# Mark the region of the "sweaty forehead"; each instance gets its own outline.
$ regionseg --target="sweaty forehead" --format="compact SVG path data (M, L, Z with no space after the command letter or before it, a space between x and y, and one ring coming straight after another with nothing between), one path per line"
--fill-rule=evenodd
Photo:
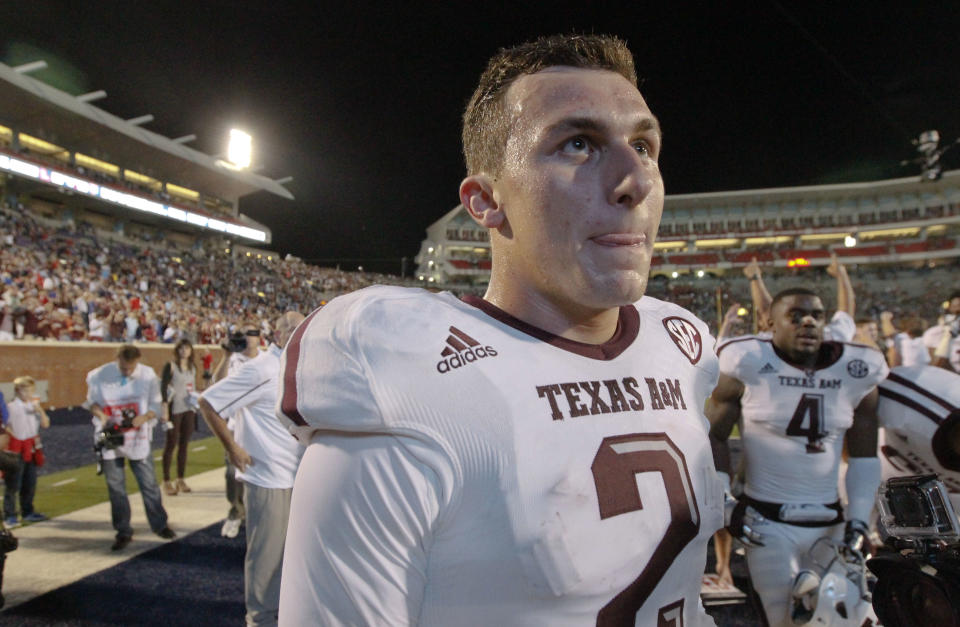
M777 303L777 307L782 311L792 311L792 310L813 312L818 311L823 311L824 307L820 298L817 296L801 294L786 296Z
M589 114L619 116L630 118L651 117L650 110L638 89L620 74L610 70L577 68L564 66L553 66L532 74L524 75L516 79L507 90L504 101L506 111L514 125L522 120L530 124L546 124L567 115Z

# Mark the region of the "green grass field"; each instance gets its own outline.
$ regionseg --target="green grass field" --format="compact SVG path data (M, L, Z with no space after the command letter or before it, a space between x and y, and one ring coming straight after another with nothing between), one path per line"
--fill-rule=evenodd
M92 464L39 477L36 494L34 501L36 510L50 517L58 516L109 500L104 477L96 475L96 466ZM224 466L224 454L223 447L215 437L191 441L186 469L187 477ZM128 466L126 466L127 492L131 494L139 492L138 484ZM155 461L155 469L158 482L162 482L160 450L154 450L153 454Z

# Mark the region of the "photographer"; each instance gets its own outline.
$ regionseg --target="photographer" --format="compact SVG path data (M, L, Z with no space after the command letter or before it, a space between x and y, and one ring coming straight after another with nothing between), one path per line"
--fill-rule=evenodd
M213 382L217 382L239 370L242 365L260 354L260 329L254 324L247 324L243 330L238 330L231 334L222 346L226 352L214 371ZM223 537L233 538L237 536L245 516L245 511L243 495L244 489L243 483L236 479L236 469L230 459L229 455L225 454L225 494L230 506L227 518L224 522L220 532ZM224 416L227 420L227 428L233 432L240 417L239 412L225 412Z
M129 459L131 469L139 485L150 527L160 538L173 539L176 535L167 524L167 513L163 507L151 456L151 445L153 428L162 409L159 381L153 369L139 363L140 351L134 345L123 345L118 351L116 360L95 369L87 375L87 406L94 416L95 440L111 503L112 524L117 533L111 551L120 550L130 543L133 534L129 501L126 492L124 459Z

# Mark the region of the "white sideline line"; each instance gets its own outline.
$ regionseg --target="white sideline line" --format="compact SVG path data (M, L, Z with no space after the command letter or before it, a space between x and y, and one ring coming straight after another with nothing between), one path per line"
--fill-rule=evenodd
M191 452L196 452L206 450L207 446L203 445L191 449Z
M161 461L162 459L162 455L160 456L156 456L152 459L155 461Z
M59 481L52 484L51 483L52 487L58 487L72 483L77 481L76 477L63 480Z

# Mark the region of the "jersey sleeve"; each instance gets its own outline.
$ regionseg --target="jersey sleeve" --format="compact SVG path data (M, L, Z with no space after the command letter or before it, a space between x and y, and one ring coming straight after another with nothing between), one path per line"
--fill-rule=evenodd
M857 398L853 399L853 404L855 407L872 391L888 377L890 370L882 353L878 350L861 346L856 346L862 353L861 359L868 365L868 374L862 380L862 387Z
M847 312L838 310L834 314L831 320L828 324L825 330L825 339L841 342L850 342L856 333L856 324L853 318Z
M273 381L269 379L263 380L255 364L247 362L240 368L203 392L201 396L223 418L241 409L258 397L253 392L266 385L270 385Z
M749 345L756 344L752 339L740 338L734 338L718 346L718 365L719 373L744 382L744 363L749 357Z
M307 449L299 468L291 506L282 576L279 617L280 625L411 625L417 622L427 577L427 555L432 544L432 530L439 516L444 492L439 474L424 460L436 456L423 442L381 433L359 437L329 433Z
M378 431L385 424L373 390L372 375L361 346L363 324L357 320L362 304L355 293L335 299L321 309L315 311L299 326L285 348L281 361L281 379L283 388L277 406L277 415L301 442L308 442L316 430L325 429L363 432Z

